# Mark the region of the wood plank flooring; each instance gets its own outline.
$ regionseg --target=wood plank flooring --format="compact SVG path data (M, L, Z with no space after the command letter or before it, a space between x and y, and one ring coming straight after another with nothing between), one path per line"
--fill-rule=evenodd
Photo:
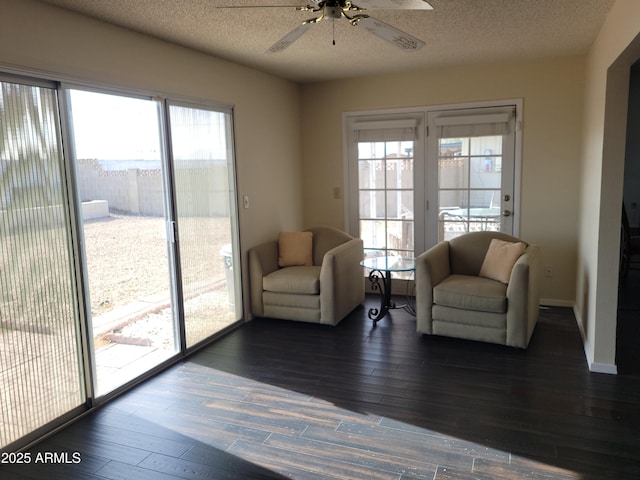
M183 362L167 370L43 442L31 451L31 465L0 465L2 480L47 479L119 479L136 480L193 479L350 479L441 480L536 479L587 480L640 478L640 376L591 374L587 368L582 344L571 309L544 309L528 350L524 351L495 345L415 334L415 318L398 309L373 328L365 313L377 299L373 297L336 327L266 319L249 322ZM45 455L58 455L44 464Z

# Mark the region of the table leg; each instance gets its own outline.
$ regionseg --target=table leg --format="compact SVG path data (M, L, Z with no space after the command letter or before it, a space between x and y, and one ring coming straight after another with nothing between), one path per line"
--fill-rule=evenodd
M383 318L388 314L389 309L395 307L391 300L391 271L372 270L369 275L369 279L371 283L371 290L380 292L380 308L371 308L368 313L368 317L373 321L373 325L376 326L377 322Z

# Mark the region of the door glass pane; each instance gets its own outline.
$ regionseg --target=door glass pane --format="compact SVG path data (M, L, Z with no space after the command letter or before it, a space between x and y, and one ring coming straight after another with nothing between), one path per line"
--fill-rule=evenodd
M83 404L86 400L80 361L77 300L75 296L75 282L72 264L70 225L61 165L62 156L56 91L52 89L0 82L0 400L0 449Z
M384 142L358 142L358 168L360 235L364 242L365 257L392 255L414 256L414 248L414 162L412 141L388 141Z
M96 369L96 395L103 395L142 374L172 356L178 348L172 301L165 207L164 175L157 102L153 101L75 90L70 92L78 194L82 203L81 211Z
M186 339L187 348L192 346L234 323L241 318L241 310L236 279L236 274L235 203L231 122L230 114L221 112L170 105L170 121L175 182L176 211L179 236L179 246Z
M439 241L448 240L464 233L473 231L500 230L501 214L500 204L502 177L502 135L455 138L440 138L438 151L439 209Z

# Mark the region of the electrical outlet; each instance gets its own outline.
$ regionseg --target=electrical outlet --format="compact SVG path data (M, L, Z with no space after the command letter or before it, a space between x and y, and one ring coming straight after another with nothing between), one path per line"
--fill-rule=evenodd
M547 277L552 277L553 275L553 265L548 264L544 266L544 276Z

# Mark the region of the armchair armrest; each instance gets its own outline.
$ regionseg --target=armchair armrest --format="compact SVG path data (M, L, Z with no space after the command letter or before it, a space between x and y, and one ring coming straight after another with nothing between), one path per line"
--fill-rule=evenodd
M275 240L254 247L249 250L249 272L251 313L255 316L264 316L264 311L262 295L263 291L263 277L278 269L278 244Z
M320 274L320 287L321 323L336 324L356 306L364 300L364 275L360 263L363 258L363 241L359 238L354 238L327 251L323 258Z
M539 310L539 289L541 268L540 263L539 246L529 245L526 251L516 262L512 270L507 290L507 297L508 307L506 320L507 324L506 344L513 347L526 348L532 334L538 318Z
M417 331L423 333L432 334L432 319L433 287L440 283L443 279L450 275L449 250L449 243L445 241L438 244L420 255L416 259L416 311Z

